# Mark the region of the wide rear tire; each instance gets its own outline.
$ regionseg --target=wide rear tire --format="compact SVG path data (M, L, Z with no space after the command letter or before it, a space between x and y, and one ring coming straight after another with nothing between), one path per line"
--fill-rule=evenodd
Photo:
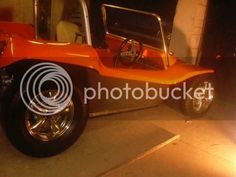
M4 102L5 106L5 114L4 118L5 130L8 137L11 142L18 150L27 155L35 157L47 157L51 156L56 155L64 151L72 145L80 136L85 128L88 117L88 112L87 105L84 104L83 91L79 86L74 87L73 94L71 101L71 105L74 107L66 107L70 112L70 118L65 118L64 115L59 115L63 118L55 117L55 115L52 121L52 115L45 118L39 118L32 112L26 107L21 98L20 94L19 85L19 81L16 81L9 90ZM49 122L55 122L55 118L59 121L58 125L53 125L55 130L51 133L56 133L58 132L57 136L49 136L51 135L49 130L47 127L49 123L43 123L46 125L41 125L42 130L41 131L33 129L36 124L36 119L42 122L44 119ZM55 89L53 86L48 86L44 88L45 92ZM60 127L56 130L59 124Z

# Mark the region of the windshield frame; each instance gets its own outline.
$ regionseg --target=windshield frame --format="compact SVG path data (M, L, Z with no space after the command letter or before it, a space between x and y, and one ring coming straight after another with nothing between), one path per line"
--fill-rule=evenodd
M157 20L160 26L161 37L163 45L163 47L162 49L152 46L150 47L163 51L165 54L165 69L167 69L169 65L169 61L168 54L167 44L165 39L165 35L162 23L162 20L160 16L154 13L147 12L139 10L132 9L118 6L107 4L102 4L102 16L104 25L105 33L108 34L114 35L119 37L124 38L124 36L122 36L115 34L109 32L107 24L107 16L106 9L107 7L117 9L119 10L132 12L141 14L153 17Z

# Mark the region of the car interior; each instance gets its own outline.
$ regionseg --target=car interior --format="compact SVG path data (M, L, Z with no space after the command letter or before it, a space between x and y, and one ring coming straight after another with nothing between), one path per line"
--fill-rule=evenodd
M148 14L143 14L139 12L131 11L124 9L118 9L108 6L103 6L102 11L104 24L106 33L105 40L109 50L111 53L113 60L111 60L109 56L103 58L104 53L100 52L101 59L104 65L109 67L113 66L113 67L137 69L161 70L165 69L165 52L163 52L164 45L162 37L161 32L160 24L158 20L155 16ZM175 63L175 59L171 58L171 64ZM129 19L126 17L129 16Z
M81 44L85 43L85 39L84 38L85 36L83 32L84 30L84 26L82 18L81 8L79 2L80 1L75 1L71 2L71 0L68 2L64 3L64 7L61 13L61 17L57 25L56 26L56 37L57 41L62 42L76 43ZM73 3L73 7L72 5Z
M96 51L105 67L120 68L138 69L159 70L165 70L165 54L163 51L163 44L159 22L154 16L140 14L134 12L124 11L108 7L101 10L102 14L105 31L105 35L101 46L96 47ZM86 44L84 30L85 26L83 20L79 1L73 0L68 1L62 1L61 8L57 8L55 12L51 12L56 16L57 22L55 25L55 32L57 42L64 42L82 44ZM175 60L172 56L171 63L175 63ZM92 39L96 34L95 35L92 29ZM127 15L130 17L127 21Z

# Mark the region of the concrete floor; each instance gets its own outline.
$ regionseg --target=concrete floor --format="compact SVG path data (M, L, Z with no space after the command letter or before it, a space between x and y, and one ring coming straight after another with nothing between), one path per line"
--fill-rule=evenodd
M110 177L147 177L194 177L236 177L236 110L233 106L222 103L216 103L205 117L195 120L188 120L188 118L164 105L163 105L158 108L137 112L137 118L145 119L152 122L156 125L173 133L182 135L180 139L165 147L142 159L122 168L115 170L108 175Z
M102 176L117 177L181 177L236 177L236 111L233 106L222 103L217 103L204 118L194 120L190 120L177 111L165 105L150 109L113 115L90 120L85 132L79 141L66 152L58 156L46 159L36 159L25 156L15 150L0 132L0 177L9 177L20 176L25 177L32 176L41 177L54 176L61 177L65 176L76 177ZM148 150L159 145L163 145L153 151ZM182 135L177 141L175 139L177 134ZM169 138L175 140L168 145ZM138 156L145 152L151 152L143 156Z

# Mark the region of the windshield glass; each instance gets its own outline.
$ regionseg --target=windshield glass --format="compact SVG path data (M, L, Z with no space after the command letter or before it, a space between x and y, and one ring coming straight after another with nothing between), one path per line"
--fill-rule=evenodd
M103 10L104 22L108 33L109 33L117 35L127 38L131 38L149 45L159 48L163 48L163 44L161 32L160 25L158 18L154 15L148 13L137 11L130 11L129 9L117 8L114 6L109 6L105 5Z

